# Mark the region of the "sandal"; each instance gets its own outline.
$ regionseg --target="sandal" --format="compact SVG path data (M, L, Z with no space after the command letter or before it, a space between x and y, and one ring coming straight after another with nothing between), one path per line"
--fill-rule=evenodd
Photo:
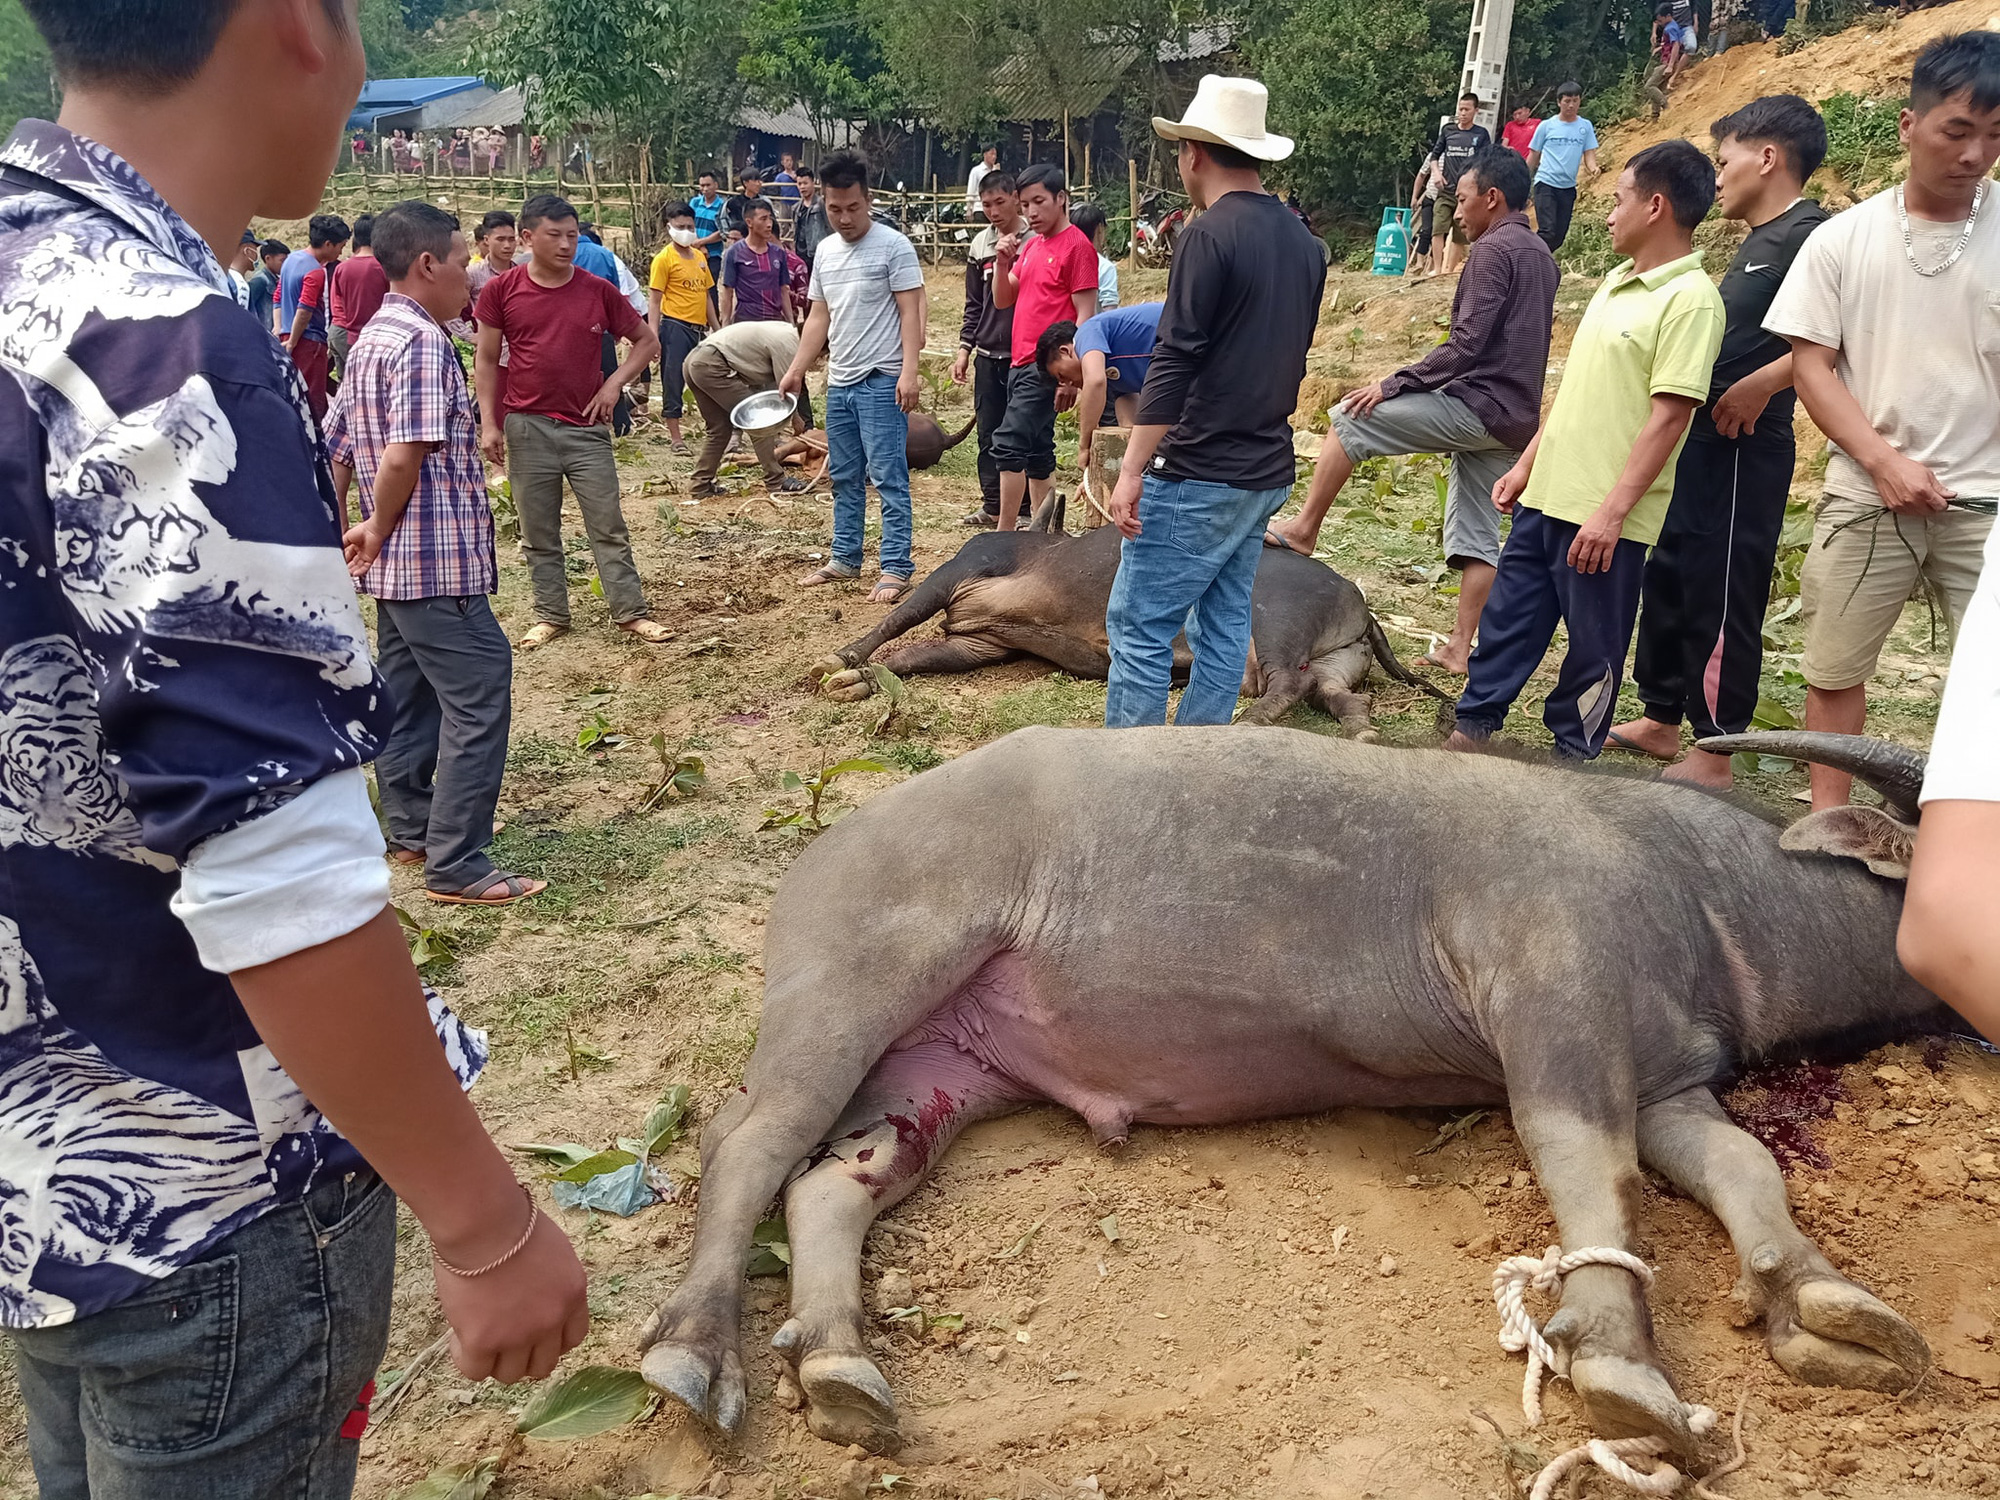
M532 627L521 639L518 648L525 651L536 649L568 633L571 627L550 622L541 622Z
M913 580L909 578L883 573L868 596L868 602L893 605L900 602L911 590Z
M619 629L648 644L661 644L673 639L673 633L657 622L647 617L640 618L619 623Z
M1313 556L1313 549L1296 547L1291 541L1272 529L1266 528L1263 539L1263 545L1268 548L1291 551L1299 555L1309 557Z
M855 581L860 575L860 568L851 568L835 563L828 563L798 581L800 587L809 587L844 582Z
M548 882L497 870L488 876L455 892L426 891L427 899L433 903L488 906L505 906L540 893L548 888Z
M393 863L406 866L423 864L427 858L424 850L396 847L390 849L388 856Z

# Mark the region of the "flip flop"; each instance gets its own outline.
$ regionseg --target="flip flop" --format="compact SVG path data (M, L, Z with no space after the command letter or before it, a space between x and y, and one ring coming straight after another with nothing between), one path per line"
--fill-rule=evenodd
M487 877L455 892L426 891L426 898L432 903L487 906L505 906L547 890L548 882L497 870Z
M857 580L861 574L859 569L846 569L837 564L828 563L798 581L800 587L809 587Z
M551 622L540 622L531 628L521 639L518 648L525 651L536 649L569 633L570 626L555 624Z
M868 596L868 602L894 605L902 600L911 591L913 580L907 577L882 574Z
M422 865L426 858L426 851L404 848L393 848L388 852L390 860L399 865Z
M649 644L661 644L673 639L673 633L657 622L649 618L643 617L637 619L620 623L619 628L629 635Z
M1312 557L1312 551L1294 546L1290 540L1282 537L1276 532L1267 527L1263 539L1263 545L1268 548L1290 551L1301 556Z
M1619 749L1665 763L1670 763L1678 758L1678 750L1675 754L1663 756L1649 750L1616 731L1609 731L1607 737L1607 743Z

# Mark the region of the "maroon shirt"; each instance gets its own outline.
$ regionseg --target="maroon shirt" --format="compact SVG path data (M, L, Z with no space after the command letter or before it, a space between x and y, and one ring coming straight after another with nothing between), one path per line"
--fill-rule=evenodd
M373 255L359 256L336 263L332 273L331 322L353 335L362 331L374 317L388 294L389 284L385 268Z
M571 426L588 426L583 411L603 385L602 360L603 336L607 330L621 339L631 339L646 325L611 282L577 270L561 288L536 284L525 264L496 275L479 295L475 316L481 328L496 328L508 344L508 357L501 400L501 418L518 413L542 416Z
M1412 392L1440 391L1463 402L1494 438L1517 450L1525 449L1537 430L1550 345L1554 295L1561 274L1545 243L1529 227L1525 214L1512 211L1473 243L1454 296L1449 337L1420 361L1383 380L1384 398Z

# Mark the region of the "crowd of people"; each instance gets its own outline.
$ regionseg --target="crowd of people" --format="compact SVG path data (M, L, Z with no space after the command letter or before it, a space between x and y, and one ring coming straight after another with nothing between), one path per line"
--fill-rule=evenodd
M743 395L797 396L823 358L834 543L804 587L860 577L871 482L883 514L874 603L900 600L914 578L906 419L920 396L927 284L911 242L873 211L869 162L847 151L667 205L665 244L642 282L552 193L475 226L417 199L351 224L321 213L297 250L243 228L316 208L366 67L351 6L24 0L65 81L62 123L24 120L0 154L0 302L19 311L1 356L0 418L37 462L0 478L0 822L10 898L0 913L0 1138L8 1152L0 1301L45 1496L349 1494L388 1331L399 1198L426 1231L457 1368L506 1383L547 1374L589 1328L584 1272L466 1102L486 1045L420 984L388 901L390 861L420 869L432 901L505 906L543 888L491 858L516 650L490 607L499 577L488 467L508 476L532 584L531 650L572 629L560 506L574 492L611 620L637 642L660 644L621 509L613 430L655 367L674 442L690 387L705 429L695 487L713 485ZM1432 664L1467 678L1449 748L1479 751L1565 628L1568 645L1542 713L1561 757L1587 760L1611 744L1674 762L1665 775L1724 786L1730 764L1680 740L1749 726L1762 665L1761 621L1794 457L1793 400L1835 443L1803 585L1808 728L1860 732L1878 654L1916 585L1929 585L1959 635L1910 872L1902 954L1913 973L1991 1033L2000 1026L2000 949L1988 922L2000 825L2000 567L1986 567L2000 482L2000 341L1992 327L2000 228L1985 208L2000 147L2000 32L1942 37L1918 55L1903 121L1908 180L1834 216L1803 196L1827 137L1805 99L1769 96L1714 122L1714 155L1668 140L1621 165L1607 223L1621 262L1594 292L1544 416L1560 238L1599 146L1571 88L1550 120L1514 119L1495 145L1462 109L1434 146L1463 260L1447 342L1338 404L1301 516L1277 522L1296 480L1293 419L1328 276L1320 247L1262 174L1292 153L1256 81L1207 76L1180 120L1156 119L1194 204L1161 302L1127 307L1060 170L982 160L955 376L974 388L984 504L971 523L1012 529L1051 490L1057 407L1076 403L1085 461L1111 421L1128 430L1108 508L1123 540L1108 610L1110 727L1164 724L1179 635L1193 657L1176 723L1229 723L1249 660L1252 581L1266 546L1308 552L1356 464L1385 453L1450 454L1444 549L1463 577L1456 625ZM1748 233L1717 286L1691 236L1715 204ZM1634 626L1641 719L1613 723ZM1814 805L1845 807L1847 778L1815 767ZM1909 841L1856 808L1851 838ZM760 428L752 443L767 478L786 483ZM376 602L372 645L355 590Z

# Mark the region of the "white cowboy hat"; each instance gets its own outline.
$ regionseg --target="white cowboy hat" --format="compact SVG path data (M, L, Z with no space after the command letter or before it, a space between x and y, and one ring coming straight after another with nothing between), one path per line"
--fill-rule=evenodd
M1155 117L1152 123L1157 135L1169 140L1190 140L1227 145L1263 161L1281 161L1293 154L1293 139L1267 132L1265 128L1269 91L1257 80L1208 74L1202 77L1195 96L1180 122Z

